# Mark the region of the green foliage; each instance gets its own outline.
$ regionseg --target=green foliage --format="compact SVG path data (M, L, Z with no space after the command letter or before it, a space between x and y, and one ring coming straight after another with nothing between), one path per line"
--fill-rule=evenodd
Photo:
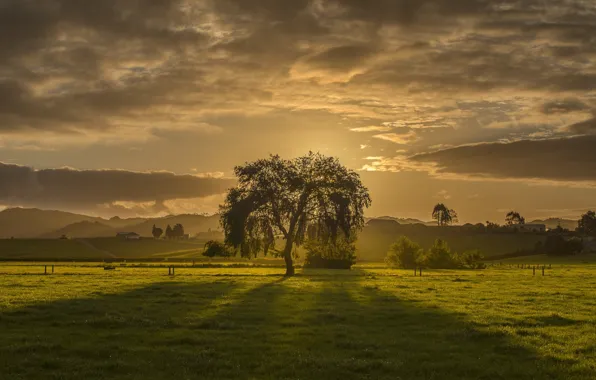
M233 254L224 243L218 241L210 240L205 244L204 249L203 256L211 258L217 257L221 257L225 258L233 256Z
M462 254L458 255L458 259L465 268L474 269L485 269L487 265L483 264L484 256L480 250L471 250L465 252Z
M242 257L255 257L260 252L266 253L271 249L275 249L275 242L279 237L285 240L283 254L287 267L287 274L293 274L292 253L294 248L303 244L310 226L315 226L334 240L340 233L349 236L364 225L364 211L371 203L368 191L362 184L358 174L340 164L338 159L311 152L305 156L290 160L283 159L276 155L234 168L239 185L229 191L224 204L220 207L221 221L225 234L225 243L241 252Z
M437 239L434 244L423 256L420 263L427 268L438 269L451 269L460 267L460 261L458 255L452 253L447 243L443 240Z
M458 217L456 211L452 209L447 208L443 203L438 203L434 208L432 214L433 219L437 220L437 224L440 226L445 226L450 225L458 221Z
M559 235L549 235L546 240L542 248L545 253L552 256L563 256L574 255L580 253L583 249L583 240L576 237L569 238Z
M409 269L414 268L419 264L424 253L420 246L404 236L401 236L391 247L385 259L385 261L390 268L400 268Z
M581 218L578 222L578 232L591 236L596 236L596 212L592 211L588 211L587 213L583 214Z
M304 266L308 268L344 269L349 269L356 263L356 258L355 235L351 235L349 238L343 237L333 240L313 239L308 239L305 243L304 247L306 251L306 254Z
M437 239L434 244L429 250L425 251L416 243L402 235L391 247L385 259L386 264L391 268L396 268L411 269L419 266L434 269L453 269L457 268L484 269L485 265L481 262L484 258L483 254L478 250L470 250L460 254L451 251L447 243L443 240Z

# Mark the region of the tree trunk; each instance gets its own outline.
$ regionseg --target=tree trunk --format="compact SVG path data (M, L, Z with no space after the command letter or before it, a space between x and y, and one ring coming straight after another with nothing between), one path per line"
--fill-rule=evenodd
M293 243L291 239L286 240L286 245L284 251L284 258L286 266L286 272L285 276L290 277L288 276L292 276L295 274L295 270L293 266L292 253Z

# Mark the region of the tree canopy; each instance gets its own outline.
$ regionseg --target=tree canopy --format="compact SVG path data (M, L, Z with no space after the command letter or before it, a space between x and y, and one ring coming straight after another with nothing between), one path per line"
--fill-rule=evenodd
M506 221L507 225L511 226L514 225L524 225L525 223L525 218L521 216L519 212L514 211L510 211L506 216Z
M158 239L162 236L163 232L163 229L159 228L154 225L153 224L152 232L152 236L153 234L154 238Z
M457 214L455 210L449 208L442 203L438 203L434 208L432 214L433 219L437 220L438 226L446 226L458 221Z
M237 186L230 190L220 210L222 224L225 234L225 242L236 249L245 257L251 257L262 251L266 254L270 249L275 247L276 239L281 239L285 241L282 254L286 263L286 275L294 275L292 255L293 248L304 243L307 236L329 242L333 242L339 237L348 238L364 225L364 209L370 206L371 201L367 188L363 186L357 173L344 167L337 158L327 157L319 153L311 153L291 160L284 159L276 155L234 168L238 182Z
M588 211L580 217L582 218L578 222L578 231L585 234L592 236L596 236L596 212L592 211Z

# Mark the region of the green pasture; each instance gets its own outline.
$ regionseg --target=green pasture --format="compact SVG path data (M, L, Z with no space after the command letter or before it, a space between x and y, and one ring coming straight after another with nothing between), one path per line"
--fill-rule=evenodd
M53 275L42 275L39 265L1 263L0 274L0 379L594 379L596 374L596 265L557 263L542 276L507 263L480 271L424 271L422 277L415 277L413 272L384 269L381 264L366 264L349 271L301 270L296 277L284 279L283 268L194 268L180 264L174 276L168 276L166 266L122 267L106 272L100 264L58 265Z

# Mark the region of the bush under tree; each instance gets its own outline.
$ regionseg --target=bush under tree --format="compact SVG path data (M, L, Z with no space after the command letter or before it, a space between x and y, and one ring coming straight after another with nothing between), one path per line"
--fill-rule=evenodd
M355 234L349 237L343 236L334 240L316 239L311 239L307 240L304 246L306 253L304 267L309 268L342 269L350 269L356 262Z

